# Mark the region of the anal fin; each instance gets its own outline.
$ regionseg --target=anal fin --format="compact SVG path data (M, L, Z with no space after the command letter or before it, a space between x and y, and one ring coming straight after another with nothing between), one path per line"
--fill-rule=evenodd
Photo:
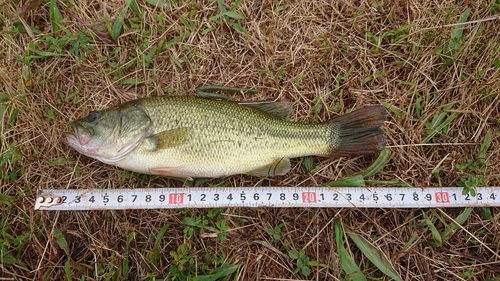
M150 174L178 178L186 179L192 182L193 178L192 177L185 175L183 171L178 167L158 167L156 168L150 168L149 171Z
M281 158L268 165L266 165L260 168L247 172L246 174L257 176L274 176L283 175L287 173L291 168L290 160L287 158Z

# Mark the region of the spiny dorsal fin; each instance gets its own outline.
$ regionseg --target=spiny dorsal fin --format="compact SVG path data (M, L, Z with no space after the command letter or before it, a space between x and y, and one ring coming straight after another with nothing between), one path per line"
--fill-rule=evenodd
M161 149L170 148L182 145L188 140L190 133L190 128L179 128L175 129L167 130L151 136L146 139L151 143L151 151L156 151L154 150Z
M238 102L239 105L255 109L279 119L284 118L292 112L292 106L291 102L284 100L275 101L269 100L264 101L246 102Z

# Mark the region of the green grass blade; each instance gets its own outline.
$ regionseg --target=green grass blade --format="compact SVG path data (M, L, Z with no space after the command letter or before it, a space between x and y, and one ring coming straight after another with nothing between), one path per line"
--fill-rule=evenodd
M142 79L132 78L130 79L124 79L120 81L120 84L123 85L136 85L146 82L146 81Z
M337 187L364 187L365 185L365 181L363 176L361 175L357 175L355 176L347 177L345 178L329 182L322 185L322 186Z
M35 58L40 58L57 57L64 57L69 56L69 54L63 53L54 52L44 51L36 50L32 49L33 53L37 54L37 56L32 56Z
M404 252L408 250L415 241L419 238L419 234L415 233L414 233L408 241L408 242L404 243L406 244L401 248L400 252Z
M120 36L122 29L124 20L126 16L128 10L131 4L132 0L126 0L126 4L113 23L113 24L110 31L110 35L113 40L115 40Z
M428 135L422 142L422 144L428 143L436 134L440 132L452 122L458 114L457 112L453 113L443 122L438 125L437 126L437 122L433 123L433 125L431 129L431 131ZM435 127L433 126L436 125Z
M440 233L437 229L434 224L427 216L423 211L423 213L424 219L426 224L430 230L432 235L433 241L431 244L436 247L440 247L442 244L442 237Z
M209 85L205 86L201 86L195 89L196 94L202 97L209 98L213 98L226 100L230 100L231 98L222 94L212 93L215 91L225 92L240 93L258 93L259 91L255 89L242 88L213 85Z
M367 83L371 81L377 80L377 79L386 75L386 72L378 72L374 74L364 78L362 81L361 85L363 86Z
M401 110L395 106L391 104L383 102L382 104L390 111L396 115L400 117L405 113L405 111Z
M220 267L213 270L210 274L206 275L201 275L196 277L195 280L200 281L212 281L219 280L219 279L230 275L236 271L240 266L240 265L229 264L225 264Z
M161 8L167 6L167 4L166 0L146 0L146 2L156 7Z
M142 12L137 4L135 0L132 0L130 3L130 8L134 13L138 15L142 15Z
M0 205L4 205L8 208L4 208L8 210L9 209L14 205L15 197L11 196L1 193L0 194ZM1 165L0 165L1 168L3 166ZM2 175L0 172L0 176Z
M383 170L384 167L390 159L391 153L389 150L385 149L380 152L379 156L372 165L365 170L362 174L365 177L369 177L374 175L378 173Z
M462 23L465 23L467 20L471 11L471 8L468 8L462 13L458 21L459 25L456 26L452 32L451 39L453 40L462 38L463 34L464 26L466 26Z
M479 168L483 168L486 160L486 155L489 148L491 144L492 138L492 131L491 129L487 131L486 135L482 144L480 150L478 157L478 160Z
M66 254L69 254L69 249L68 244L63 234L60 229L56 228L53 231L53 235L57 243L61 249L63 249Z
M347 232L348 235L367 258L381 271L386 275L393 279L397 281L403 281L403 280L392 266L390 262L386 258L383 254L368 241L362 237L352 232Z
M66 276L66 280L70 281L72 280L71 273L71 261L69 257L68 260L65 262L64 267L64 271Z
M218 233L219 231L218 229L207 225L202 224L198 222L192 218L188 217L185 217L182 221L183 224L190 226L202 228L215 233Z
M492 220L493 216L492 217L492 212L490 207L483 207L482 210L482 216L483 220Z
M62 20L63 18L61 13L57 5L57 0L50 0L49 7L49 16L50 16L52 32L55 33L59 31L62 27Z
M365 180L365 184L376 185L393 187L397 186L408 187L412 187L410 184L402 181L392 181L374 180Z
M237 19L245 19L245 15L242 14L238 12L234 11L227 11L221 14L224 16L226 16L230 18Z
M225 13L227 10L224 5L225 0L217 0L217 2L220 13Z
M129 270L130 266L129 261L129 253L130 245L131 241L135 238L136 234L135 232L130 232L127 238L124 256L122 263L122 275L124 279L125 280L129 280Z
M169 225L165 224L160 230L156 236L154 245L153 246L153 251L151 259L152 264L156 267L157 267L161 258L160 252L159 245L164 235L168 229L169 227Z
M106 275L105 281L117 280L113 277L119 275L119 271L118 270L114 271L113 270L115 266L114 262L115 260L115 252L112 252L111 255L110 259L108 263L108 272Z
M304 166L308 172L312 172L311 171L313 167L313 162L314 160L312 156L307 156L303 158L303 160Z
M347 279L358 281L366 281L367 279L363 274L360 269L344 247L343 238L343 232L342 227L339 221L336 219L334 223L335 227L335 239L340 262L342 268L345 272Z
M0 170L0 177L1 179L5 178L5 177L7 173L8 162L12 163L14 159L17 148L15 141L8 146L7 150L3 152L0 156L0 168L3 170Z
M454 222L450 223L448 228L443 231L442 236L442 241L446 240L451 237L455 230L459 228L459 225L463 225L470 215L472 211L472 208L465 208L457 217Z

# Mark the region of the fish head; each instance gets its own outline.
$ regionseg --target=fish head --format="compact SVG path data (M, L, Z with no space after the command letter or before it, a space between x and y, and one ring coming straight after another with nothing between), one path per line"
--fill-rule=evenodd
M143 109L138 101L134 101L112 108L100 111L91 111L87 117L82 118L70 123L71 131L63 134L63 141L79 152L85 155L96 159L105 163L112 164L120 160L131 152L142 140L150 135L153 131L152 121Z

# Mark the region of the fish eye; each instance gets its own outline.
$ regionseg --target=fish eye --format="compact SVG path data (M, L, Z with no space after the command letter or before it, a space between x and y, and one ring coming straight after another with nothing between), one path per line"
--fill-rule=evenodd
M91 111L87 117L87 121L92 122L96 120L100 115L100 112L96 111Z

